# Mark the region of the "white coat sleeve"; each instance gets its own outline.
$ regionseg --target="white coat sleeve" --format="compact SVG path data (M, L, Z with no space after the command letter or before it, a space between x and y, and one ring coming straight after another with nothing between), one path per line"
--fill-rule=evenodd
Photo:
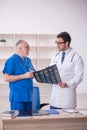
M81 56L80 57L77 53L73 60L72 63L73 61L75 66L74 69L74 76L71 80L67 82L67 86L71 88L76 88L79 83L83 80L84 70L84 64L82 59Z

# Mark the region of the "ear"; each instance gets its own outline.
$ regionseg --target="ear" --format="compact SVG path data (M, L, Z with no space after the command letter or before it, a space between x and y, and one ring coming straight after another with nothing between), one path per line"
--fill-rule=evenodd
M69 42L67 40L66 45L69 45Z

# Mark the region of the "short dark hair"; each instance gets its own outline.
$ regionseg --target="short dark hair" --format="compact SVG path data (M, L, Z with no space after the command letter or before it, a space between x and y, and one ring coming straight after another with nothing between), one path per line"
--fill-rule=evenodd
M61 38L65 41L63 42L68 42L70 45L71 39L71 37L69 33L67 32L62 32L58 34L57 37L57 38Z

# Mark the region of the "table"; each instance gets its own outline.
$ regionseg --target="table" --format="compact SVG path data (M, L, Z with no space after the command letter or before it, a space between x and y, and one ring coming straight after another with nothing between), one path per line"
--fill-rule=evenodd
M58 111L60 112L60 114L52 115L36 116L20 118L8 119L2 119L2 130L87 130L87 116L84 116L79 113L72 113L74 114L67 113L62 110Z

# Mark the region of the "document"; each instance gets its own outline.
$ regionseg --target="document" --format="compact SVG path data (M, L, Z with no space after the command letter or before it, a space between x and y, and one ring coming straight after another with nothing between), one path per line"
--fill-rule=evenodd
M50 109L45 111L49 112L47 113L50 114L59 114L58 110L56 109Z
M41 109L42 110L37 111L32 114L34 116L40 116L53 114L59 114L58 110L54 109L45 110Z
M57 64L53 65L41 70L33 72L34 76L37 81L38 82L52 84L59 84L57 83L61 82L61 78L58 70L56 65Z

